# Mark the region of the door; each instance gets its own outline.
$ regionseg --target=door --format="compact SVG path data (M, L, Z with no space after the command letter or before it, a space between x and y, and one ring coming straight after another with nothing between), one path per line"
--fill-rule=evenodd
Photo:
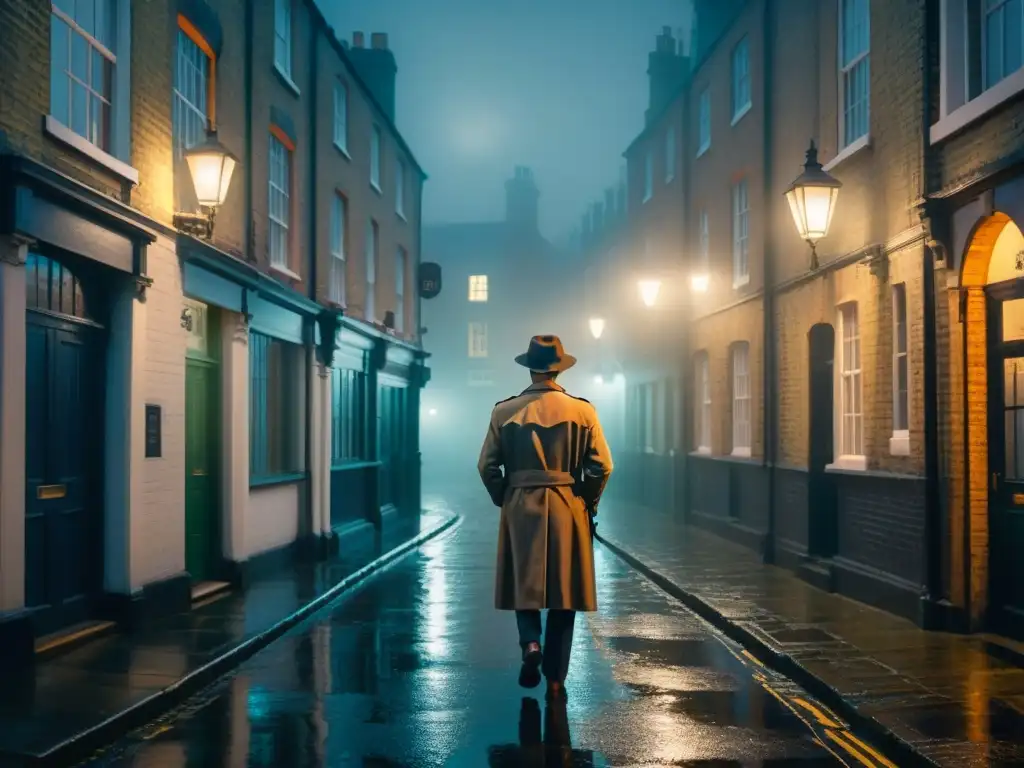
M826 473L826 466L833 462L834 442L834 416L833 412L834 382L834 328L828 324L815 324L809 332L809 439L808 462L808 537L807 546L809 556L828 558L836 554L838 545L838 509L834 479Z
M217 578L221 556L215 463L216 453L214 449L217 432L217 410L215 406L217 370L213 363L188 358L186 368L186 567L194 581L211 580Z
M26 459L25 596L38 635L46 634L91 618L94 597L102 590L103 564L102 556L103 512L100 483L103 453L102 424L102 332L94 327L31 310L26 315Z

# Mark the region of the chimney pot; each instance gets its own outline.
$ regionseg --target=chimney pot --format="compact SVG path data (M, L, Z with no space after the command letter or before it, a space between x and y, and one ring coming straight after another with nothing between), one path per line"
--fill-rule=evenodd
M365 42L364 33L360 31L353 32L353 48L363 48Z
M388 47L388 37L386 33L381 33L377 32L371 34L371 48L377 50L386 50Z

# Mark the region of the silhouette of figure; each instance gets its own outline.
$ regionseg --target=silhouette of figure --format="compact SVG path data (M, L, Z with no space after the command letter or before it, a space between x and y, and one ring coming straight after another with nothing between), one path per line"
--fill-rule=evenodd
M543 734L541 728L541 712L537 700L531 697L522 698L519 723L519 745L493 745L488 751L488 767L496 768L594 768L594 753L589 750L577 750L572 748L564 697L549 700L545 710Z

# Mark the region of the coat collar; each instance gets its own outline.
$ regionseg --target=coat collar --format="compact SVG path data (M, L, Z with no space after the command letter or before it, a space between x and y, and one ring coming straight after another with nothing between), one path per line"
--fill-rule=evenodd
M535 392L552 391L565 392L564 388L555 381L548 379L536 383L532 383L528 388L524 390L521 394L525 394L529 392Z

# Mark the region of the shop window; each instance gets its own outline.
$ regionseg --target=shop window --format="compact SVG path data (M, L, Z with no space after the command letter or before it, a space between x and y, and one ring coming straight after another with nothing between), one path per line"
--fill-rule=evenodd
M302 448L303 400L299 385L303 362L303 348L253 331L250 336L250 464L251 481L301 472L303 467Z
M332 446L331 450L332 466L366 459L366 374L356 370L336 368L332 370Z

